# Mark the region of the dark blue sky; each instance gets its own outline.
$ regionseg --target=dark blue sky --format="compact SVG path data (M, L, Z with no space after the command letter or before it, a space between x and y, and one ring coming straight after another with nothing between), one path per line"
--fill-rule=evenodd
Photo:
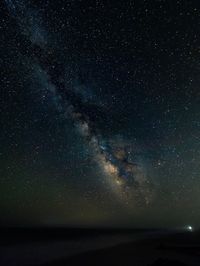
M197 1L87 1L49 1L5 1L1 7L2 27L2 35L0 46L1 85L0 106L1 110L0 155L0 207L3 212L1 224L89 226L122 226L135 227L181 226L188 224L199 225L200 122L199 91L200 45L200 7Z

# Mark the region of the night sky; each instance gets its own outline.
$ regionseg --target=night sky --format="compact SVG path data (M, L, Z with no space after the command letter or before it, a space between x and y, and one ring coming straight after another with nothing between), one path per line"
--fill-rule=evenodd
M5 0L1 2L0 13L1 20L0 59L1 82L0 91L0 225L36 226L111 227L181 227L189 224L198 227L200 223L200 7L199 1L171 0L106 1L102 0L47 0L43 1Z

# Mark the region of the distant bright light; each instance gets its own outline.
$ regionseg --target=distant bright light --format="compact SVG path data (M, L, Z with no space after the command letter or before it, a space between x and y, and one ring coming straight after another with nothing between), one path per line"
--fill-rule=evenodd
M187 227L188 232L189 231L193 231L193 227L189 225Z

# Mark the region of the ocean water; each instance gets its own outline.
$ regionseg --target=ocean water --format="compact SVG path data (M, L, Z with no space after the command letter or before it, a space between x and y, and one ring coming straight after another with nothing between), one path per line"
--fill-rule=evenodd
M40 265L44 263L50 262L54 260L65 258L88 251L96 250L115 246L124 243L134 242L140 240L151 237L151 236L155 237L156 232L136 232L134 233L126 233L104 234L100 234L93 236L88 235L74 238L72 237L64 239L58 240L50 239L39 241L25 241L17 243L17 242L0 246L0 265L3 266L7 265L11 266L15 266L20 265L20 266L29 265Z

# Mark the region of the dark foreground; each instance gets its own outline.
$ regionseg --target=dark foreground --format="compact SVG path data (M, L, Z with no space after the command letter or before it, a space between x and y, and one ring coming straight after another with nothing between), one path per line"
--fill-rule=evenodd
M134 265L139 266L152 265L200 265L200 232L191 232L151 230L113 230L65 229L62 228L58 229L4 229L0 230L1 235L0 242L0 266L20 266L39 265L47 266L88 265Z

